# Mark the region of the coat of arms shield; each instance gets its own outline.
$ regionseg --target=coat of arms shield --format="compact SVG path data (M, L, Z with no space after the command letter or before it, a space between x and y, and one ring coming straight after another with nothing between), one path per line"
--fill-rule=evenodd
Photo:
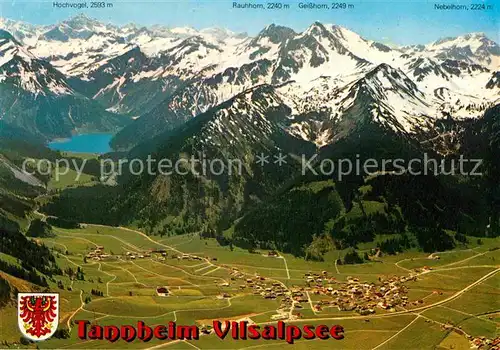
M18 323L21 333L27 338L33 341L41 341L50 338L55 332L57 328L59 320L59 293L18 293Z

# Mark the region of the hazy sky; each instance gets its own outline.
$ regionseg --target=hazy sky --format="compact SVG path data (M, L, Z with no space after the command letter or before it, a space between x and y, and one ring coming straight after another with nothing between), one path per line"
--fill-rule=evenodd
M434 1L421 0L417 1L400 0L392 1L350 1L355 9L337 10L305 10L298 7L299 1L281 1L290 5L290 9L276 10L244 10L231 8L233 1L221 0L180 0L176 1L164 0L145 0L141 1L119 0L103 0L113 4L113 8L80 10L72 9L54 9L52 0L0 0L0 16L37 24L53 24L82 12L101 21L117 24L135 23L145 25L159 24L171 26L191 26L198 29L208 27L224 27L237 32L246 32L253 35L271 23L281 24L301 31L317 20L326 23L335 23L346 27L369 39L377 40L385 43L408 44L428 43L442 37L455 36L470 32L484 32L493 40L499 43L500 29L500 0L486 1L478 0L470 1L444 0L436 3L443 4L464 4L468 6L472 3L482 3L493 6L493 10L481 11L434 10ZM63 2L91 2L86 0L53 0ZM315 3L330 4L336 0L328 1L316 0ZM248 0L254 3L266 3L259 0ZM247 2L239 0L240 4Z

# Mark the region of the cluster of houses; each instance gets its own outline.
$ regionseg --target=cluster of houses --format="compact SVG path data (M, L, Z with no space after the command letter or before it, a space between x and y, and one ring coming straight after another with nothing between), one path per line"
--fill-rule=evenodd
M99 246L99 245L94 248L94 249L87 253L86 258L89 259L97 261L99 261L106 258L108 258L112 255L106 254L104 252L104 246Z
M94 249L87 253L86 258L98 261L103 260L103 259L113 257L111 256L113 255L104 253L104 246L97 245ZM128 251L124 256L125 258L130 260L141 259L149 257L151 257L151 253L150 251L140 252L132 252Z
M151 252L148 251L140 253L126 252L126 258L132 260L139 259L143 259L149 257L151 257Z
M408 297L408 289L405 284L417 280L417 275L432 270L431 266L423 266L412 271L408 276L394 276L387 279L379 279L379 284L362 282L357 278L348 276L345 282L329 275L327 271L316 273L310 272L304 274L305 285L301 286L294 286L289 289L281 282L271 280L258 274L250 277L246 274L241 272L235 267L231 267L230 277L232 281L240 280L239 289L267 299L279 299L280 304L276 311L271 317L273 321L300 318L301 313L292 313L296 309L301 310L305 305L312 307L314 312L320 312L328 308L336 308L340 311L353 311L363 315L375 314L378 310L394 311L398 308L405 308L411 306L418 306L424 303L423 299L410 301ZM164 250L141 252L126 252L126 258L131 260L151 257L153 253L157 253L156 258L163 261L169 258L183 260L217 261L217 258L204 257L188 254L169 254ZM483 337L474 337L464 333L461 329L449 325L445 325L468 338L472 348L483 349L500 349L500 338L490 339ZM111 256L104 253L104 246L97 246L85 256L94 260L101 260ZM169 296L170 292L166 286L160 286L155 289L158 296ZM230 293L222 292L217 297L218 299L231 298ZM278 253L274 251L269 251L267 257L279 257ZM201 331L208 334L212 331L210 327L204 327ZM231 282L222 282L219 287L229 287ZM438 255L433 254L428 259L439 259ZM439 291L433 292L437 294L443 294Z
M91 259L97 261L112 257L112 256L113 255L104 253L104 246L98 245L97 246L87 253L86 257L87 259ZM151 253L150 251L140 252L132 252L128 251L124 256L125 258L130 260L141 259L148 257L151 257Z
M232 266L231 281L241 280L240 290L250 291L255 295L259 295L266 299L280 299L278 314L273 316L274 320L289 318L293 314L284 310L299 309L303 308L302 303L309 303L316 313L326 308L337 308L341 311L354 311L362 315L367 315L375 313L377 309L392 311L398 306L403 307L422 304L423 300L409 301L407 294L408 290L404 283L411 281L415 281L417 277L414 273L409 276L397 276L384 280L380 280L379 284L360 282L358 278L347 277L347 281L342 281L330 276L327 271L316 273L310 272L304 274L305 286L296 286L289 290L281 282L267 280L264 276L256 275L251 277L241 272L236 268ZM216 261L216 258L204 257L188 254L174 254L168 255L166 250L139 252L126 252L125 257L132 260L151 257L153 253L158 253L157 259L164 260L168 257L173 259L186 260L208 260ZM111 255L103 254L104 247L98 245L94 250L88 253L87 257L96 260L100 260ZM165 287L158 287L155 292L160 296L168 296L170 291ZM228 293L222 292L217 298L231 298ZM271 257L280 257L275 251L269 251L267 255ZM424 272L432 268L425 266L414 272ZM220 286L230 286L227 281ZM311 301L310 294L314 296L315 302ZM323 296L320 301L317 296Z
M471 335L464 332L461 326L455 327L453 324L449 323L442 326L442 329L447 331L451 330L460 335L464 336L469 342L471 350L472 349L496 350L500 350L500 336L493 339L487 338L489 337L481 336L475 337Z
M465 337L469 342L471 349L492 350L500 350L500 336L493 339L483 336L478 336L476 337L466 333L461 326L455 327L450 321L446 324L442 324L441 329L448 332L452 331L460 335ZM425 321L429 323L433 321L428 319Z
M204 258L199 256L188 254L178 254L172 253L169 255L166 250L162 249L158 249L160 250L153 250L152 253L157 253L158 255L158 260L163 261L164 261L168 258L175 259L179 260L202 261L206 259L214 261L217 261L217 259L208 257Z
M404 283L414 281L418 278L414 275L406 276L397 276L382 280L378 284L361 282L356 278L348 277L346 281L341 281L329 276L327 272L317 273L307 273L303 276L306 281L305 286L295 286L289 290L281 283L276 281L272 282L259 275L249 277L233 267L231 274L231 280L240 280L244 282L239 285L240 290L249 290L255 295L259 295L266 299L280 299L280 304L276 315L271 316L273 320L287 319L299 315L294 315L288 310L303 309L303 303L310 304L317 313L326 308L337 308L341 311L354 311L362 315L367 315L375 313L377 309L394 311L396 307L422 304L424 300L410 301L407 295L408 290ZM315 302L310 299L310 295L315 296ZM316 296L324 296L320 301ZM227 297L223 293L220 297Z
M157 258L161 261L165 261L168 255L166 250L146 250L148 251L136 252L127 251L123 257L129 260L143 259L152 257L152 253L157 253ZM110 253L105 255L103 246L97 246L85 256L88 258L95 260L100 260L104 258L111 257ZM184 260L196 260L201 261L206 260L217 261L217 258L212 258L208 257L204 258L199 256L187 254L173 254L169 257L173 259Z
M480 349L499 350L500 348L500 337L497 337L493 339L487 339L489 338L483 336L479 337L475 337L468 335L467 338L470 342L471 348Z
M171 256L173 259L184 260L199 260L199 261L203 260L203 258L198 256L187 254L183 254L175 255L175 254Z
M323 295L325 298L314 303L313 307L315 311L321 311L325 308L334 307L341 311L355 311L362 315L367 315L375 313L377 309L394 311L397 306L403 307L413 304L417 305L423 303L423 300L409 301L407 294L408 290L404 283L411 281L416 281L416 275L404 276L396 276L385 280L381 280L379 284L360 282L358 278L347 277L347 282L341 281L334 278L329 278L327 272L323 271L322 275L318 274L307 273L304 275L307 287L296 287L292 289L292 295L295 301L299 303L309 302L309 298L305 292L315 295Z
M403 307L423 304L423 300L410 301L407 295L408 289L404 284L410 281L416 281L417 277L413 274L406 276L395 276L385 280L381 279L379 284L360 282L358 278L347 277L347 281L341 281L329 276L328 272L324 270L321 274L309 272L304 275L305 286L295 286L289 290L281 282L271 281L260 275L249 277L233 266L230 276L233 281L240 280L244 283L239 284L239 289L250 291L255 295L259 295L266 299L280 299L280 304L277 314L272 316L273 320L287 319L294 316L288 310L293 309L303 309L303 303L310 304L317 313L326 308L337 308L341 311L354 311L362 315L375 314L377 309L392 311L398 306ZM222 293L219 298L229 297L228 293ZM310 298L311 294L315 298L314 303ZM318 296L323 296L322 300L318 300ZM228 286L227 282L220 286Z
M285 286L281 283L276 281L272 282L264 277L257 274L255 276L251 277L240 272L237 268L233 267L230 275L232 280L234 281L238 279L244 281L239 287L240 290L251 290L254 295L259 295L266 299L276 299L280 298L281 303L280 308L289 308L292 303L291 295Z

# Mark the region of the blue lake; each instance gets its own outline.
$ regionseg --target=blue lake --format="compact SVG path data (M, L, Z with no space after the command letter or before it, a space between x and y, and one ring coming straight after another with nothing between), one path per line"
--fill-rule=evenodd
M109 144L114 134L106 134L100 133L98 134L85 134L75 135L67 139L55 140L49 143L48 146L50 149L60 151L80 153L94 153L101 154L112 151Z

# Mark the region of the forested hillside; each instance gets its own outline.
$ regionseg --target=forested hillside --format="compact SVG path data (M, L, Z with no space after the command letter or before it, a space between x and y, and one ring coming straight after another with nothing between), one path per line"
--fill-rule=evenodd
M165 235L180 234L200 230L228 242L245 247L270 247L301 256L323 254L311 252L319 239L326 239L335 247L343 249L374 240L381 235L395 235L380 244L383 249L392 253L410 248L418 248L429 252L449 249L464 242L465 236L498 236L498 182L494 180L498 171L498 121L498 106L487 111L484 117L473 121L455 121L442 126L444 134L452 128L460 141L462 156L471 159L485 159L479 170L485 174L480 176L465 176L459 173L435 176L427 164L419 163L412 170L421 171L423 175L395 174L391 167L374 175L358 174L345 175L340 181L334 176L315 175L309 172L304 176L289 171L281 178L278 169L261 174L259 167L246 166L244 176L220 177L198 177L191 175L123 177L120 186L89 189L74 189L66 192L44 208L50 214L63 216L75 221L120 224L134 224L150 232ZM458 152L443 155L433 147L447 148L447 139L433 136L434 146L396 135L392 131L371 123L359 123L354 126L349 134L332 145L321 149L314 167L318 170L322 159L356 159L358 154L362 154L361 161L371 158L378 160L400 158L406 161L415 158L422 158L425 153L447 169L459 158ZM215 135L205 124L210 122L217 112L228 108L230 102L181 128L172 136L167 136L155 154L173 157L184 152L188 155L198 149L201 135ZM262 149L257 146L232 150L230 142L222 145L216 141L203 146L207 154L246 157ZM472 171L473 164L465 166L465 170ZM430 136L422 132L422 139ZM269 110L262 115L270 116Z

